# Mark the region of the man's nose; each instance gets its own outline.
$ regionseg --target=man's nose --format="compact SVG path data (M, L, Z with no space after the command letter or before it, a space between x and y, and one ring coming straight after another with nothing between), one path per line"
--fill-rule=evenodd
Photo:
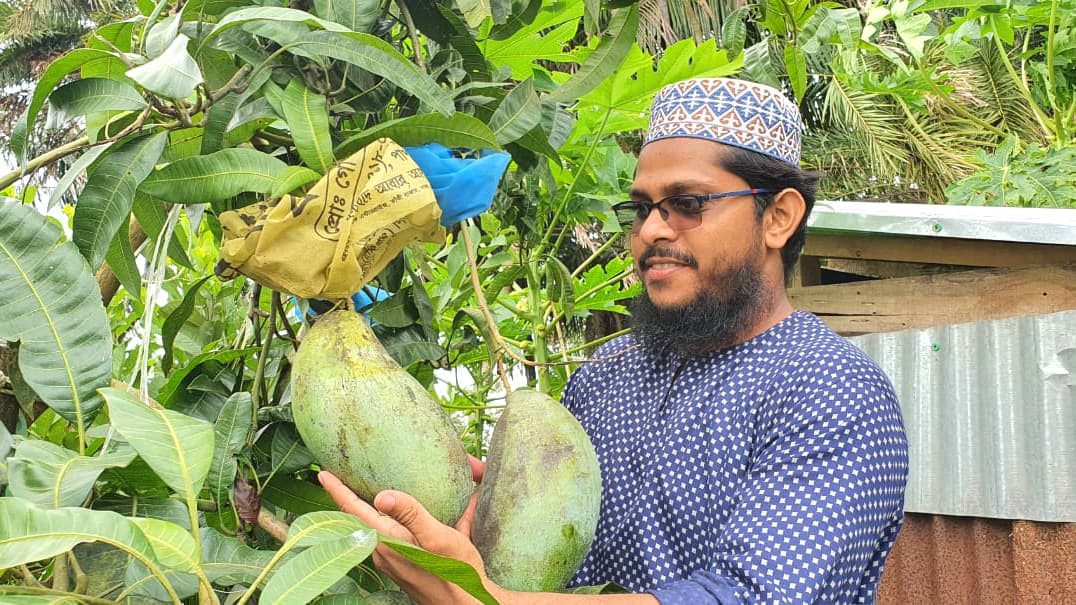
M669 240L674 239L676 235L676 231L672 229L660 209L655 206L638 227L636 235L644 242L648 244L662 240Z

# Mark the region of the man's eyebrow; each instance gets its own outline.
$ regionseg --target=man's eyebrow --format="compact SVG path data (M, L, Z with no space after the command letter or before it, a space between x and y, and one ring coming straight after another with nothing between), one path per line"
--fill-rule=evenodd
M710 186L701 181L677 181L663 186L659 191L660 197L688 193L705 193ZM651 196L643 189L633 187L629 192L631 199L637 199L650 200Z

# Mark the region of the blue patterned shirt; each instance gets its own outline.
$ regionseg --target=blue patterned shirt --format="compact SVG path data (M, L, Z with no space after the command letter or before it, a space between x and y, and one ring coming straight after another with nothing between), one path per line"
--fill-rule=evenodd
M631 335L610 342L574 374L563 399L595 443L603 477L601 512L593 545L572 583L576 586L615 582L633 592L651 592L664 604L692 605L744 603L873 603L885 560L902 525L908 451L899 406L890 382L874 362L811 314L797 311L762 335L727 350L697 356L655 355L636 345Z

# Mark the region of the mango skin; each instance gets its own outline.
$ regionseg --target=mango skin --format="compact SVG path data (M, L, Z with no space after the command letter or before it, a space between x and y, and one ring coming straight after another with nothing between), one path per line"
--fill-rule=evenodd
M381 490L394 489L411 494L440 522L453 525L464 512L474 487L467 453L447 413L419 382L397 364L380 344L363 315L346 310L331 312L319 318L303 339L293 360L291 378L293 419L302 438L319 463L369 503Z
M483 557L487 573L492 580L508 589L529 592L559 591L566 586L581 564L595 535L601 499L600 469L594 447L578 421L558 402L545 394L529 390L518 390L509 394L506 407L494 428L484 478L479 488L471 538Z

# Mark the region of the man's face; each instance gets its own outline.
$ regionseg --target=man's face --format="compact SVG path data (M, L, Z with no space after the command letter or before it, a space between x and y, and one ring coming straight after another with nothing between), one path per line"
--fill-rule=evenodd
M655 208L631 236L631 247L637 271L652 302L659 308L682 307L695 300L705 291L724 299L721 294L728 285L728 278L736 274L745 263L757 269L764 251L752 196L744 195L705 202L698 226L680 231L673 229ZM632 190L633 200L657 201L675 194L710 194L748 189L749 185L739 177L720 168L716 161L722 146L711 141L691 138L669 138L650 143L641 151Z

